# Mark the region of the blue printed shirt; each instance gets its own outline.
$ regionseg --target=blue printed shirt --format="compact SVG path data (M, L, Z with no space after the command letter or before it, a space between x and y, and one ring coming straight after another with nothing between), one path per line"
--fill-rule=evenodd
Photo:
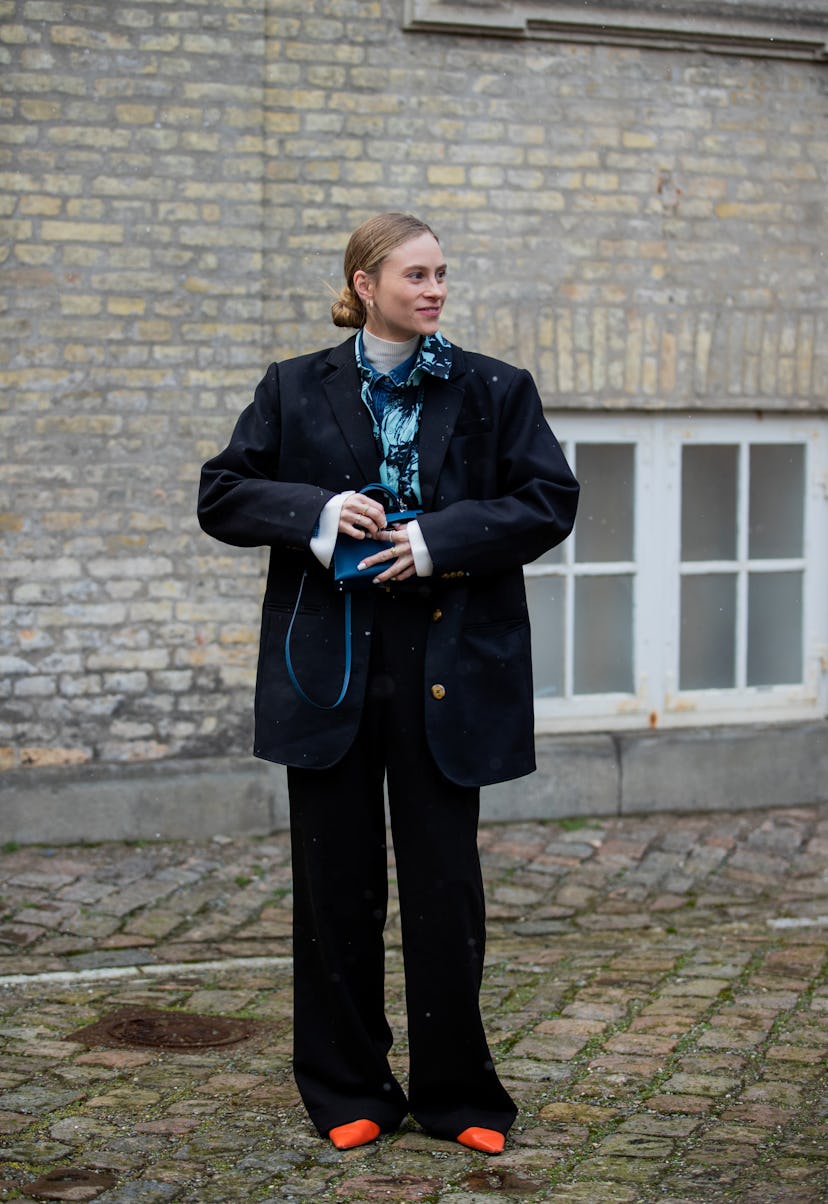
M418 438L424 388L423 379L427 375L446 380L451 370L452 346L439 331L424 337L417 352L387 374L380 373L365 357L361 329L355 341L356 360L361 382L361 396L371 418L375 439L382 455L380 480L397 494L404 509L415 508L421 504Z

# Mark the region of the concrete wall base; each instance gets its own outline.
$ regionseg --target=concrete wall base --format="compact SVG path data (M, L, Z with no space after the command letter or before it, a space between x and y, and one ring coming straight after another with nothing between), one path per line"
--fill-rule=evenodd
M828 802L828 722L799 724L539 737L537 774L482 791L483 822L609 816L660 811L691 812L787 806ZM62 844L127 840L202 839L217 835L265 834L287 827L288 813L285 769L250 758L220 758L8 772L0 778L0 842Z

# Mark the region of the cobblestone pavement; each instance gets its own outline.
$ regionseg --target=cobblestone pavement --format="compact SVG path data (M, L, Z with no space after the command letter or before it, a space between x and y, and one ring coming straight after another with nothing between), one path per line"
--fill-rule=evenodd
M491 923L483 1006L500 1070L522 1109L503 1156L493 1159L425 1136L414 1123L368 1147L342 1154L316 1136L299 1105L290 1072L290 879L287 837L65 848L6 848L0 856L0 976L2 1008L0 1083L0 1199L92 1199L112 1204L182 1201L428 1202L478 1204L499 1200L590 1204L742 1201L746 1204L813 1204L828 1200L828 1075L828 811L803 807L766 812L495 825L481 831ZM72 1035L120 1008L138 1006L260 1021L252 1036L233 1045L189 1051L83 1043ZM389 1011L397 1037L395 1065L404 1078L405 1048L398 923L393 911L388 930ZM29 1185L49 1173L52 1185L40 1195Z

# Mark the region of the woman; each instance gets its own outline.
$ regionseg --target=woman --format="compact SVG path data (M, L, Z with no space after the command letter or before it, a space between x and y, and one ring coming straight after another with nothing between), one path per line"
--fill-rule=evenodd
M425 222L394 212L369 219L352 234L345 255L345 286L331 309L334 323L358 332L339 346L271 365L223 451L203 467L198 515L204 531L232 545L270 545L256 693L255 755L288 765L294 887L295 1075L305 1105L319 1132L344 1150L396 1129L409 1111L428 1133L497 1154L517 1113L492 1064L478 1008L485 940L483 888L476 842L480 786L525 775L534 769L530 633L521 567L566 537L574 521L578 488L543 414L530 374L449 343L438 330L446 293L446 267L438 240ZM405 1093L386 1060L393 1038L384 1013L384 926L388 897L383 780L387 789L399 887L411 1072ZM377 573L371 585L350 595L350 620L329 568L338 535L382 541L362 564ZM390 487L419 517L405 525L389 523L390 499L361 489L374 481ZM350 674L342 677L349 644Z

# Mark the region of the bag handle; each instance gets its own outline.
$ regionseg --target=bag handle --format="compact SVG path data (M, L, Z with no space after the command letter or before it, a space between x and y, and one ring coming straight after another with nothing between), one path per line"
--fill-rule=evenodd
M370 491L380 491L386 493L389 497L393 499L398 511L402 511L402 503L397 493L390 487L380 482L372 483L362 487L358 492L364 494Z
M352 657L351 622L351 596L349 592L345 592L344 615L345 659L342 685L336 701L330 704L319 703L308 695L299 683L293 666L290 648L293 629L298 614L307 574L305 569L301 582L285 639L285 656L289 680L296 691L304 701L318 709L332 710L339 706L345 698L350 681Z

